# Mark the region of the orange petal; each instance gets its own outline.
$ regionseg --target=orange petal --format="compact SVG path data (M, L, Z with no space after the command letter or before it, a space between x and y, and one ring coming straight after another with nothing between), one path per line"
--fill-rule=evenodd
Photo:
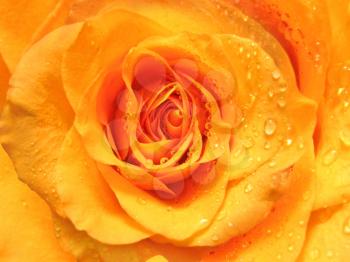
M72 128L67 134L62 146L61 153L56 166L56 182L54 188L57 192L58 196L62 202L63 209L66 215L73 223L78 230L84 230L92 237L104 243L113 244L127 244L139 241L150 236L150 233L128 217L120 207L112 192L104 181L93 160L88 156L76 131ZM79 190L75 187L79 183Z
M108 168L104 166L100 166L101 172L111 187L119 201L120 204L128 215L149 230L162 236L170 240L174 240L179 241L189 237L200 230L208 226L219 208L224 197L228 175L222 171L222 167L218 165L210 172L214 172L215 179L210 183L199 188L195 194L196 201L190 201L186 203L173 204L153 196L135 186L121 176L114 173ZM207 194L208 191L213 192L212 194Z
M15 5L12 0L6 0L1 2L0 11L0 49L6 64L11 72L13 72L24 51L47 33L64 24L65 19L68 15L71 0L50 0L43 2L39 0L25 1L17 1Z
M54 229L50 210L46 203L41 199L25 185L18 180L13 166L7 154L0 144L0 160L1 164L0 169L1 199L1 205L0 214L1 218L0 229L0 243L1 249L0 260L5 261L28 261L32 262L41 261L76 261L73 257L64 252L59 245L54 233Z
M193 249L175 247L174 245L157 243L150 240L146 240L130 245L107 245L90 238L84 231L79 231L68 221L57 216L53 216L58 239L62 247L81 261L89 261L94 258L98 258L105 262L128 261L142 262L154 256L159 255L163 256L172 262L199 262L204 249L192 248Z
M305 244L299 257L298 262L315 260L320 262L327 261L346 261L349 259L350 249L350 204L343 204L324 209L321 209L312 213L308 226L306 235Z
M312 208L314 188L313 185L314 174L312 173L313 151L312 145L308 144L306 153L294 167L292 178L292 183L288 190L286 195L279 200L271 214L261 223L246 234L239 237L234 238L227 243L211 250L203 261L209 261L240 260L244 261L257 260L264 258L268 258L273 260L290 261L295 261L303 245L307 222Z
M339 204L346 200L350 199L350 179L348 173L350 157L350 71L350 51L348 47L350 42L350 35L341 33L350 25L350 18L348 13L349 5L349 1L336 0L338 1L326 1L328 6L332 32L330 39L332 55L332 60L328 71L325 96L324 101L320 106L319 121L316 137L317 163L317 187L316 198L314 208L316 209Z
M299 87L304 94L318 102L321 100L325 89L326 65L329 59L329 41L328 41L330 30L328 22L328 16L325 2L316 0L308 1L302 0L290 1L268 0L259 1L243 0L237 2L237 5L250 16L256 19L266 27L277 38L287 51L293 63L297 76Z
M48 35L29 50L18 65L11 79L6 102L0 122L0 134L3 145L13 161L20 178L47 201L53 208L60 209L60 204L55 193L49 189L53 186L54 178L53 169L57 160L64 137L72 123L74 115L66 99L62 88L60 71L62 58L64 50L70 45L81 29L80 23L74 25L64 26Z

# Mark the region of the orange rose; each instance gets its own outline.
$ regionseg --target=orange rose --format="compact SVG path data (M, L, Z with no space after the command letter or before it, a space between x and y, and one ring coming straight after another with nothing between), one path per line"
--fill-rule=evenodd
M306 261L313 259L345 261L350 258L350 207L347 201L350 195L350 179L348 175L350 139L350 61L349 37L346 32L349 21L349 1L279 1L275 0L251 1L126 1L108 0L26 1L15 3L5 0L0 6L0 69L1 75L0 118L0 182L2 186L0 235L1 255L4 261Z

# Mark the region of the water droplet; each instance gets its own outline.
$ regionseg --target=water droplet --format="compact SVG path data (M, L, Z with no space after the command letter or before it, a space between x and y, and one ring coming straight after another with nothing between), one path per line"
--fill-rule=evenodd
M282 255L281 254L277 254L276 258L279 260L283 259L282 258Z
M276 161L275 160L271 160L268 165L270 166L268 167L272 167L271 168L275 166L276 166Z
M300 226L304 226L305 225L305 221L304 220L300 220L299 223Z
M199 223L202 225L204 225L208 223L208 219L207 218L204 218L200 219Z
M278 80L279 79L281 75L279 70L276 70L272 72L272 77L274 80Z
M287 146L291 146L293 142L294 141L290 138L287 138L286 140L286 144Z
M332 150L327 151L323 157L323 164L325 165L329 165L334 162L337 156L337 151L334 149L330 149Z
M226 215L226 213L223 209L223 211L220 211L217 217L218 222L219 221L223 220Z
M247 79L250 80L251 80L252 76L252 73L249 71L247 74Z
M292 252L294 250L294 246L293 245L289 245L288 247L288 251Z
M169 159L166 157L164 157L160 159L160 164L162 164L166 163Z
M254 140L250 137L246 137L248 138L244 139L243 144L245 148L251 148L254 144Z
M22 201L22 205L23 207L27 207L28 205L26 201Z
M339 96L343 94L345 90L345 88L344 87L340 87L339 89L338 87L337 94L338 96L339 94Z
M298 147L300 150L304 149L304 144L305 143L301 142L300 143L298 146Z
M220 238L216 235L213 235L211 239L214 241L218 241L219 239Z
M320 251L316 248L315 248L311 250L309 254L310 258L313 259L317 259L320 255Z
M246 193L250 193L253 189L253 188L252 184L247 184L244 189L245 194Z
M269 98L273 98L274 94L273 90L269 90L268 92L268 96Z
M310 196L310 191L306 191L303 195L304 196L302 196L304 201L305 201L309 200Z
M265 121L264 130L266 135L270 136L274 134L276 130L277 126L276 122L272 119L268 119Z
M271 146L270 142L266 141L268 142L265 142L264 148L265 150L269 150L271 147Z
M328 250L326 253L326 256L329 258L333 257L334 254L332 250Z
M344 221L343 230L344 234L350 235L350 217L349 217Z
M277 101L277 103L278 107L283 108L285 108L286 104L286 100L283 98L279 98Z
M227 223L228 227L232 228L233 227L233 223L231 222L229 222Z
M147 203L145 199L140 197L139 199L138 197L138 202L143 205L145 205Z
M344 129L339 132L339 137L342 142L345 146L350 146L350 130L348 129Z

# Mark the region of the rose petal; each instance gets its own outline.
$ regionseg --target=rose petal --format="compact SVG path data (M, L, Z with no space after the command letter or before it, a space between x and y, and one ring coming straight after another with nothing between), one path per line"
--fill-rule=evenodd
M224 197L228 175L223 172L218 164L211 172L215 172L216 179L213 182L199 188L195 193L196 201L191 201L185 204L180 202L177 204L172 204L153 196L131 184L131 183L121 176L117 175L105 166L100 166L101 172L111 187L125 212L131 217L146 228L153 232L161 235L170 240L184 240L205 227L211 222L221 203ZM209 191L214 193L208 194Z
M316 0L308 1L303 0L291 1L268 0L260 1L243 0L236 3L240 8L250 16L255 18L272 32L274 35L286 49L293 63L298 79L300 89L309 97L319 102L322 98L325 87L326 67L322 65L327 63L329 58L329 42L328 40L330 31L328 21L328 16L326 9L325 2ZM319 27L319 31L314 29Z
M0 230L0 240L1 252L0 259L3 261L62 261L75 261L74 258L63 251L55 237L53 224L50 210L46 203L41 199L25 185L18 180L15 170L7 154L0 144L0 164L1 206L0 213L1 217Z
M64 24L64 20L68 15L68 10L71 1L67 0L57 1L59 0L50 0L43 2L39 0L27 1L17 1L15 5L12 0L6 0L1 2L0 11L0 49L6 64L12 73L26 48L41 38L47 33Z
M295 261L303 245L307 222L309 217L312 206L314 189L313 184L314 175L311 166L314 159L312 146L308 143L306 153L294 167L292 183L288 190L288 193L278 201L273 212L269 216L266 220L247 233L239 237L233 239L227 243L211 250L207 256L203 261L221 261L226 259L248 261L267 257L274 260L291 261Z
M316 260L321 262L324 261L345 261L349 258L350 246L350 204L344 204L325 209L321 209L312 213L308 226L306 236L305 243L298 261L307 261Z
M78 230L84 230L95 239L107 244L127 244L139 241L152 235L146 230L129 218L120 207L117 201L102 177L93 160L88 156L76 131L72 128L67 134L62 146L61 153L56 166L56 176L57 182L55 186L58 196L62 202L65 213L73 223ZM79 189L75 188L78 183Z
M23 56L10 81L10 88L8 92L7 99L0 123L0 129L1 141L14 163L20 179L26 183L43 198L50 203L51 207L61 213L59 200L51 190L54 180L53 170L59 154L59 150L65 135L73 120L73 113L62 90L60 72L62 56L65 49L70 45L81 29L81 24L77 24L62 27L48 35L34 46Z

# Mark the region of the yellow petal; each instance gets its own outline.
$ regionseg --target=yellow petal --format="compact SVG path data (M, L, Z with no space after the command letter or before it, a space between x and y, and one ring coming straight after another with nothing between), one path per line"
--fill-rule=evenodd
M64 21L68 14L68 9L72 0L49 0L45 1L35 0L28 1L24 0L17 1L16 3L10 0L5 0L1 2L0 9L0 51L3 55L4 60L11 72L13 72L18 62L26 49L32 44L38 40L47 33L59 26L64 24Z
M81 29L81 25L76 25L65 26L49 34L39 42L23 57L11 79L7 99L0 123L0 134L3 145L13 161L20 178L59 211L59 200L52 190L54 179L53 169L57 160L62 142L66 133L72 124L73 118L73 113L66 99L62 89L60 71L63 52L71 43Z
M326 1L328 5L329 10L332 33L330 40L332 48L332 58L327 77L325 100L321 105L319 121L316 138L317 158L317 193L314 208L316 209L333 205L339 204L343 201L350 198L350 179L348 172L350 165L350 79L350 52L348 47L350 42L350 35L341 33L350 25L349 6L349 1L338 0L336 1Z
M261 223L249 232L238 237L234 238L227 243L211 250L203 261L222 261L226 260L249 261L254 260L258 261L266 258L273 261L277 260L286 261L295 261L303 245L307 222L312 208L314 189L314 176L311 166L314 160L312 145L306 144L307 149L306 153L294 167L292 183L287 192L277 203L271 214Z
M169 240L179 241L189 237L200 230L208 226L215 215L223 200L228 177L227 173L223 172L223 167L218 164L212 170L206 171L216 178L210 183L199 187L191 193L190 198L179 202L180 203L166 201L160 197L156 197L139 188L132 184L124 178L105 166L99 166L102 174L114 192L120 204L127 214L144 227L154 233L162 236Z
M57 190L58 196L62 202L62 207L65 214L73 223L77 229L86 231L92 237L104 243L113 244L127 244L139 241L150 236L149 232L136 223L122 210L110 189L103 179L94 162L87 154L82 144L81 139L73 127L67 134L61 149L61 154L57 162L56 171L55 184L52 190Z
M143 262L152 257L159 255L165 257L168 261L175 262L198 262L205 249L191 248L181 248L168 244L156 243L150 240L144 240L134 244L128 245L106 245L91 238L84 232L76 230L74 226L68 221L57 216L53 216L58 239L61 246L68 252L74 255L79 261L100 262L101 260L105 262L128 261Z
M321 209L313 212L310 218L308 225L306 237L304 246L298 261L317 261L321 262L326 261L348 261L350 252L350 204L345 204L343 205L339 205L324 209Z
M275 36L288 52L296 73L300 90L309 97L318 102L322 100L325 88L326 73L329 56L329 35L330 31L326 6L324 1L314 0L309 1L303 0L288 1L272 0L253 0L244 0L236 2L239 7L250 16L255 18L271 32Z
M55 237L55 233L50 210L46 203L41 199L25 185L18 180L13 166L7 154L0 144L0 187L1 185L0 212L1 219L0 226L0 244L1 248L0 261L26 261L30 262L45 261L75 261L72 257L63 251Z
M344 200L350 198L350 179L349 175L350 159L350 71L350 61L346 63L341 63L336 66L331 67L329 73L329 85L327 88L327 95L324 103L321 108L319 126L319 132L316 163L317 163L317 192L314 207L316 209L332 205L339 204Z

